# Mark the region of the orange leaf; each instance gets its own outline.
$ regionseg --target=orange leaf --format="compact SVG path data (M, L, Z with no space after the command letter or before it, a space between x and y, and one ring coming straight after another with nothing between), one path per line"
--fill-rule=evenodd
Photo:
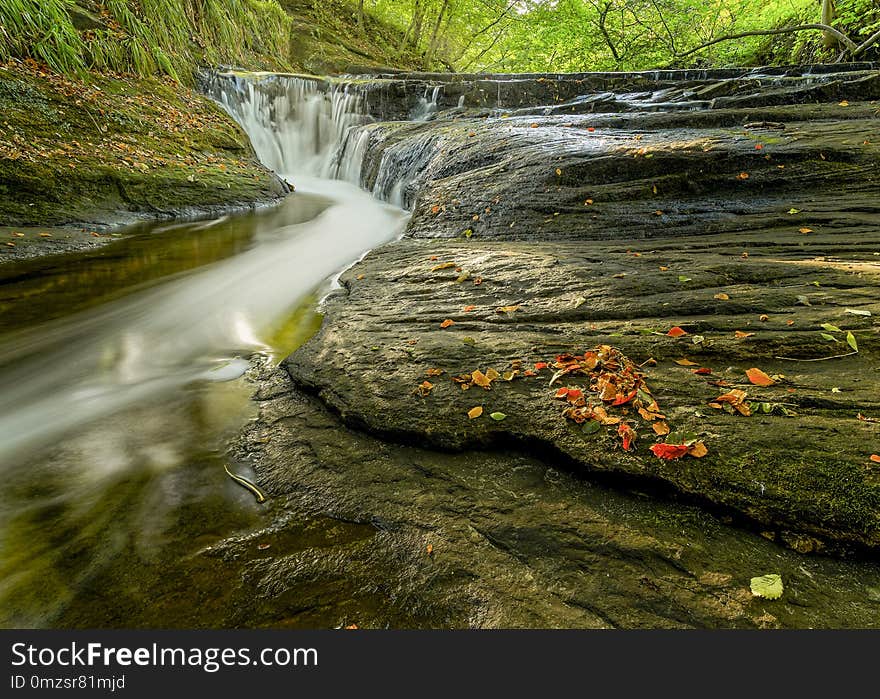
M729 300L729 295L725 293L718 293L713 296L714 299L719 300Z
M808 234L813 232L813 230L807 227L803 227L798 230L802 234Z
M745 180L749 178L749 174L745 172L741 172L738 176L737 174L737 179L741 180Z
M557 390L553 398L560 399L567 398L569 392L569 388L562 387Z
M431 368L426 371L426 375L430 377L434 377L442 375L444 373L442 369L436 368Z
M473 383L484 388L489 389L491 384L491 379L480 371L476 369L471 375Z
M535 365L535 370L539 371L548 367L548 364L545 362L537 362Z
M763 144L759 143L755 145L755 150L761 150L764 148Z
M775 384L776 382L772 379L764 372L757 368L752 368L746 371L746 375L751 383L758 386L770 386Z
M693 373L697 375L708 375L712 374L712 369L710 368L702 367L695 370L693 370Z
M657 435L662 436L669 434L670 430L668 423L660 421L662 422L656 422L651 425L653 430Z
M674 326L668 331L667 335L674 338L677 338L689 334L679 326Z
M468 411L467 415L468 415L469 419L473 419L477 418L481 416L483 412L482 406L477 406Z
M618 434L622 439L622 448L626 451L630 451L637 437L637 434L630 425L624 422L619 425L618 430Z
M701 440L690 447L688 454L693 457L698 458L702 458L708 454L708 449Z
M752 332L746 332L738 330L736 330L735 333L735 337L739 339L742 339L750 337L754 335L756 333Z
M445 319L440 325L441 326L439 327L444 329L449 327L455 324L453 320L449 319Z
M666 272L664 271L669 271L669 267L667 266L659 266L659 271Z
M675 363L681 366L698 366L698 364L689 360L685 358L675 360Z
M426 552L428 556L432 556L433 554L433 545L429 543L426 547Z
M440 210L440 206L438 205L433 205L431 208L431 213L436 215Z
M870 461L876 463L880 463L880 455L875 454L871 454L870 459Z
M478 308L474 305L468 305L463 308L463 312L470 312Z
M689 448L685 445L677 445L662 443L651 445L650 449L658 458L666 460L672 460L680 458L687 454Z

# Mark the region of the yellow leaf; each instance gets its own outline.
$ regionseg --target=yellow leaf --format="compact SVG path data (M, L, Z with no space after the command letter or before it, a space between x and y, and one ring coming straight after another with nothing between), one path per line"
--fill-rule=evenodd
M470 419L475 419L481 416L483 412L482 406L477 406L469 410L467 414Z
M684 358L681 359L675 360L675 363L681 366L696 366L699 364L697 363Z
M479 370L475 370L471 375L473 384L480 386L487 389L490 388L491 380L488 376L484 374Z
M432 272L456 267L456 262L447 262L436 266L431 269Z
M717 300L729 300L730 298L728 294L722 292L714 295L713 298Z
M496 380L502 376L493 368L488 368L486 374L486 376L490 382Z

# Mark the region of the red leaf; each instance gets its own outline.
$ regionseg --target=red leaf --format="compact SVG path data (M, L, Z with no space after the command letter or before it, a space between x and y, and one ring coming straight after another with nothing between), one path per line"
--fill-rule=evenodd
M697 369L693 371L694 374L701 375L708 375L712 374L712 369L703 367Z
M537 362L535 365L535 370L539 371L548 367L548 363L544 362Z
M612 403L613 406L617 406L625 404L632 400L637 396L638 390L636 389L627 395L619 394Z
M554 396L554 398L558 399L567 398L569 392L568 388L563 387L559 388Z
M650 449L658 458L666 460L672 460L680 458L687 454L689 450L689 447L685 445L676 445L663 443L651 445Z
M668 331L667 335L674 338L677 338L689 334L679 326L674 326Z

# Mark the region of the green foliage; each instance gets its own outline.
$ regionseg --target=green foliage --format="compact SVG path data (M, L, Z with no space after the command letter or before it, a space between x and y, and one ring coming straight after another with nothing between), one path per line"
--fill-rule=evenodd
M0 61L15 57L33 58L64 74L81 74L88 69L142 75L165 74L188 81L196 65L226 63L265 67L283 67L288 48L290 19L275 0L94 0L4 0L0 5ZM95 19L94 28L79 30L75 27L72 13L87 10Z

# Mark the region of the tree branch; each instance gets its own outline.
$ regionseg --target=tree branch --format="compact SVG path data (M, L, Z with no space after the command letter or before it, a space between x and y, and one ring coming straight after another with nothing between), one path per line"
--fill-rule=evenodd
M880 31L878 31L869 37L866 41L854 48L851 52L852 57L854 58L860 54L872 45L880 40Z
M856 55L860 48L847 36L836 29L827 25L816 23L784 28L767 30L756 30L719 37L687 51L676 55L676 58L682 58L715 44L726 41L752 36L775 35L808 30L817 30L830 33L839 39L847 48L851 55ZM875 41L880 38L880 33L869 39ZM871 44L861 45L866 48Z

